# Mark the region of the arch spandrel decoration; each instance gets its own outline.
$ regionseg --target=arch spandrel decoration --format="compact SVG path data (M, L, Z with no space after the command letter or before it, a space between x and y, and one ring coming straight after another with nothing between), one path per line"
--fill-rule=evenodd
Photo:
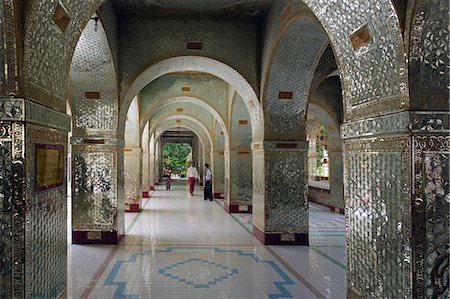
M390 0L368 1L334 2L323 0L316 1L306 0L306 3L322 24L330 39L338 63L341 79L343 83L343 94L345 106L345 117L346 121L361 119L371 116L409 108L406 60L400 24L395 8ZM352 47L348 37L364 25L368 26L373 40L367 51L357 52ZM347 14L353 16L350 18L341 18Z
M348 2L321 0L319 1L308 0L303 1L319 21L326 32L336 55L342 82L345 105L345 115L347 121L366 118L366 117L409 108L408 94L406 60L400 26L394 6L389 0L375 1L354 1ZM293 16L306 8L298 3L302 1L273 1L266 24L273 26L266 33L266 41L263 56L263 80L269 76L270 60L280 33L285 31L286 23L282 20ZM374 41L367 51L359 52L354 50L349 40L350 35L367 23ZM341 16L351 15L353 17L345 18Z
M64 34L55 26L52 20L52 16L58 1L53 0L49 1L33 0L29 6L30 10L26 17L24 44L24 64L23 69L25 94L29 97L51 107L58 109L61 105L60 101L65 98L67 89L68 75L71 61L77 42L89 19L96 11L105 0L92 0L64 1L64 8L66 9L71 20Z
M286 25L278 39L270 61L269 70L262 96L265 114L265 123L266 127L265 138L269 140L301 140L305 138L304 132L306 117L306 111L309 89L316 68L322 54L328 44L328 40L320 24L312 15L302 12ZM280 93L291 93L289 97L282 97Z
M151 66L140 74L133 83L127 90L122 92L121 99L121 114L119 118L121 121L123 112L129 105L133 97L138 93L150 82L163 75L178 72L198 72L211 74L223 80L234 87L244 100L251 117L253 140L262 140L263 132L262 128L264 122L258 98L250 85L242 75L230 67L218 61L209 58L197 56L183 56L181 57L170 58ZM121 129L121 123L119 123L119 133Z
M200 141L203 149L205 152L209 149L210 151L208 155L212 156L212 151L213 147L212 138L210 132L206 131L204 127L195 122L191 120L185 119L182 124L176 122L176 118L169 120L163 124L161 124L153 129L153 131L155 134L155 140L157 140L165 131L173 128L176 129L177 127L186 128L190 130L196 134ZM206 145L204 142L205 139L208 143Z
M213 147L213 141L210 132L206 126L196 118L190 116L179 114L175 114L168 117L165 117L153 120L151 123L150 130L150 134L157 131L156 130L157 128L161 126L162 122L165 122L174 121L174 125L177 125L176 120L188 121L194 124L201 129L201 131L207 133L207 136L211 146L212 149Z
M225 112L227 109L227 91L229 86L226 82L219 78L210 74L202 73L172 73L159 77L151 82L142 89L140 93L142 111L151 110L163 99L180 98L184 96L196 98L200 99L216 109L224 120L227 121L227 116Z
M116 74L111 52L103 25L99 20L96 24L92 19L85 28L76 47L71 65L69 83L69 100L72 107L74 120L73 131L74 136L86 135L87 136L103 136L116 137L118 125L118 96Z
M214 116L209 113L208 111L201 107L196 105L192 105L187 103L179 103L175 104L172 104L161 106L158 110L154 111L152 115L148 119L152 121L162 119L166 117L170 116L174 114L181 114L195 118L202 122L208 129L212 128L214 124L215 120ZM180 110L177 111L177 109L183 109L182 111Z
M183 96L181 97L177 97L165 99L161 101L156 102L153 106L148 108L144 113L141 119L141 125L150 119L154 113L160 109L170 105L174 107L176 112L176 104L181 103L188 104L192 104L202 108L210 114L217 121L218 121L222 128L226 128L225 122L218 111L204 100L196 97L188 96Z

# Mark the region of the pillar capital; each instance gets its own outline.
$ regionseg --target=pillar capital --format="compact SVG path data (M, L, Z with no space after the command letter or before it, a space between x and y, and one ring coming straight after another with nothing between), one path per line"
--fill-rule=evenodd
M36 125L40 125L62 131L67 132L71 131L70 121L71 123L71 117L64 113L57 111L24 98L6 97L0 97L0 120L4 121L19 122L25 122Z
M353 122L346 123L341 126L341 135L343 140L391 135L431 133L450 133L449 126L449 111L402 111L391 114L375 117Z
M252 142L251 147L253 151L263 150L268 151L307 151L309 142L305 140L301 141L268 141L264 140L266 141L256 142Z
M254 234L263 244L287 244L308 245L308 225L307 182L307 161L308 141L263 141L252 143L253 161L253 204Z

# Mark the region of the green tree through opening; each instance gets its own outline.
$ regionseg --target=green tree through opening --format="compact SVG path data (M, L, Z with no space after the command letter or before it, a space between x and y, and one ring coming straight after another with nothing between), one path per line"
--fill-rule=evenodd
M188 163L192 158L192 149L190 145L186 144L175 144L169 143L164 146L164 166L169 165L171 169L173 174L177 174L181 176L185 175L188 167Z

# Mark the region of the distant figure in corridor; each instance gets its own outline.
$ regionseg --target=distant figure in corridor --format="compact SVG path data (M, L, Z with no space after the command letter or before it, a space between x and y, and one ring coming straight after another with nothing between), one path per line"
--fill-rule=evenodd
M195 166L194 167L194 162L190 161L190 166L187 170L187 175L188 179L189 189L191 196L193 196L194 189L196 181L198 178L198 172Z
M169 165L165 165L167 166L164 169L164 176L166 180L166 191L169 190L170 190L171 186L171 173L172 173Z
M212 182L212 173L209 167L209 165L207 162L205 165L206 171L205 169L204 188L204 200L208 200L213 201Z

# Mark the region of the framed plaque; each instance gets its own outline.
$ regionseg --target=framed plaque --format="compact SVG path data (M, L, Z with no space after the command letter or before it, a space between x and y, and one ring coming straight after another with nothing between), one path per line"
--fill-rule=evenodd
M64 163L65 159L64 146L58 145L53 145L35 144L35 191L42 191L58 187L64 185Z

